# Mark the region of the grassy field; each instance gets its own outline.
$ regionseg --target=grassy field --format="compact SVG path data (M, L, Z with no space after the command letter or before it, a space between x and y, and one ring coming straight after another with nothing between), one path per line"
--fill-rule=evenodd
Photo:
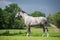
M35 37L29 36L31 37L23 36L0 36L0 40L60 40L60 37Z
M49 28L49 32L50 36L48 37L41 37L42 33L43 33L41 28L31 28L31 32L32 30L31 35L32 36L28 37L26 35L26 30L25 29L21 30L17 29L19 30L15 29L10 30L12 29L6 30L0 30L0 40L60 40L60 30L59 28L59 32L55 32L52 28Z

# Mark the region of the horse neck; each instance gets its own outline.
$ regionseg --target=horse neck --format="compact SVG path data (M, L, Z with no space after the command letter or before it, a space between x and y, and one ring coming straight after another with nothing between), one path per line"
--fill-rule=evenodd
M29 16L25 13L21 15L24 20L25 18Z

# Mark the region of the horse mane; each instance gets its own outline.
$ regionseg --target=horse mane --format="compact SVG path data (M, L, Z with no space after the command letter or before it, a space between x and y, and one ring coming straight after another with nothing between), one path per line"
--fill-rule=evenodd
M27 12L23 11L21 12L25 13Z
M22 10L22 12L28 15L29 15L29 14Z

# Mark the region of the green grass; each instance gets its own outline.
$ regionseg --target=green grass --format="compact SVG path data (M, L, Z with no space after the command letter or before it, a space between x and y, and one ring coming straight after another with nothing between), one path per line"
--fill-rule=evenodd
M26 36L26 30L25 29L21 30L14 29L10 30L12 29L6 30L0 30L0 40L60 40L60 30L59 28L59 32L55 32L52 28L49 28L49 32L50 36L48 37L41 37L41 36L43 32L41 28L31 28L31 36L29 37Z
M0 36L0 40L60 40L60 37L34 37L30 36L32 37L22 36Z

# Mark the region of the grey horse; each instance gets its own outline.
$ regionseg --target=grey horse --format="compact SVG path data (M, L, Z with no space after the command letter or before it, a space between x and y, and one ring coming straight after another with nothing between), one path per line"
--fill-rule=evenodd
M48 29L46 25L47 23L51 25L49 26L51 26L56 29L58 28L54 25L48 22L48 19L45 17L37 17L29 16L26 12L22 11L18 12L17 12L15 16L15 17L22 16L23 19L26 26L27 32L27 36L29 36L31 32L30 27L30 25L35 25L42 24L43 32L42 38L45 34L46 32L48 38L49 35L48 32Z

